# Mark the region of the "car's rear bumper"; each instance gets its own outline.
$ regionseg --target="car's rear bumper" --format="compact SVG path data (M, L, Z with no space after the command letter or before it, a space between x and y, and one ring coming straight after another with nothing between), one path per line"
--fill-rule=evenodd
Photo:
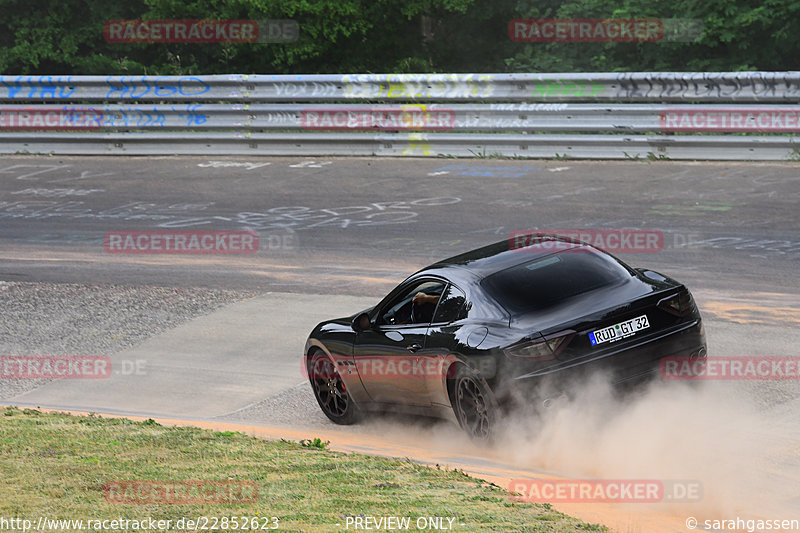
M511 380L515 387L535 387L544 382L562 389L586 377L601 374L606 376L611 383L621 385L637 383L658 376L661 360L668 357L706 357L706 343L702 320L698 318L661 334L651 336L635 343L629 343L616 349L607 350L593 358L590 353L584 357L542 370L514 376Z

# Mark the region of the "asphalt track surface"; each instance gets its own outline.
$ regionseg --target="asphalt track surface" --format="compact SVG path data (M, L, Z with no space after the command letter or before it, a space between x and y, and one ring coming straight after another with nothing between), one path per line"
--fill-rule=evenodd
M573 404L559 406L536 428L516 419L493 448L477 448L448 423L387 416L344 428L329 423L319 410L299 368L303 344L310 329L320 320L350 314L369 306L410 273L435 260L504 238L516 230L640 228L660 232L664 242L657 248L616 254L634 266L646 266L678 278L693 290L705 320L710 356L797 356L800 343L800 166L793 164L397 159L11 157L0 158L0 290L4 313L0 351L4 355L87 354L79 346L59 349L57 337L41 347L25 336L26 327L50 332L42 304L20 307L9 294L36 287L55 291L64 286L197 289L232 292L240 297L159 328L154 317L151 336L109 353L114 371L109 379L0 383L0 398L8 404L157 418L181 423L231 425L258 435L293 438L324 437L334 448L397 456L461 468L502 485L521 478L693 480L704 488L696 501L620 505L589 503L555 505L565 512L624 531L686 531L686 517L800 519L800 390L797 380L733 381L656 387L622 403L608 396L600 383ZM258 234L260 249L254 254L182 255L108 253L102 245L105 232L165 230L252 230ZM86 331L108 308L83 309Z

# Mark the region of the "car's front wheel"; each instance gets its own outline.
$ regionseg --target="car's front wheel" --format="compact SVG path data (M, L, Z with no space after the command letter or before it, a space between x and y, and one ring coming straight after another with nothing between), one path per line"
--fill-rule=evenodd
M457 370L453 381L452 396L452 404L457 419L461 427L475 440L487 441L492 438L496 423L497 415L496 402L491 392L484 382L466 368L462 366Z
M308 360L308 374L314 394L324 414L332 421L338 424L346 425L354 423L357 418L357 409L348 392L346 386L334 364L328 356L321 352L315 352Z

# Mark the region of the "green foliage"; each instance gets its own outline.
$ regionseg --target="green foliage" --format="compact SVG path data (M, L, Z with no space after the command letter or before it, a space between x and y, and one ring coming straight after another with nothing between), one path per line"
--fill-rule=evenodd
M574 0L558 4L552 9L542 9L543 2L520 1L516 5L517 18L551 17L556 18L675 18L700 20L704 26L702 36L693 42L571 43L518 43L518 49L505 60L510 71L576 72L585 71L730 71L753 70L797 70L800 65L796 52L800 38L800 4L793 0L740 1L720 0L678 0L671 2L655 2L643 0Z
M324 449L330 444L330 441L322 441L320 438L316 437L312 439L304 439L298 442L305 448Z
M0 72L6 75L53 75L86 74L147 75L247 73L480 72L679 71L800 70L800 3L795 0L678 0L671 2L636 0L349 0L134 0L119 3L102 0L0 0ZM523 43L510 40L508 22L517 18L674 18L702 20L704 32L695 42ZM116 19L294 19L300 26L299 40L292 43L108 43L102 34L105 22Z

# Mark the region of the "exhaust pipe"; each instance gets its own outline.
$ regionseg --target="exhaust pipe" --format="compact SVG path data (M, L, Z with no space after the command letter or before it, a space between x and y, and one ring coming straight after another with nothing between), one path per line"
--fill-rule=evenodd
M707 355L707 352L705 347L703 347L698 350L690 354L690 359L693 360L701 359L705 359Z

